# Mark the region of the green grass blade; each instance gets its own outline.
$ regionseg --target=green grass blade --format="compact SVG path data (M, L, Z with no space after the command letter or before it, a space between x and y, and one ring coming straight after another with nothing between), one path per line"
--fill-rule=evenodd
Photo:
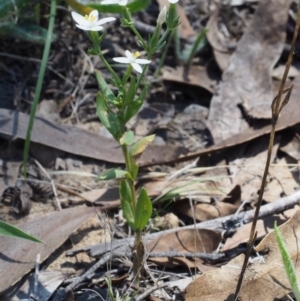
M195 41L191 47L191 49L187 49L186 52L187 52L185 55L184 50L182 55L185 61L185 65L190 65L196 53L205 46L205 38L206 34L208 31L207 29L203 29L198 35Z
M23 155L23 174L26 179L27 171L26 167L27 165L31 135L34 123L34 120L38 103L39 97L40 99L41 90L45 73L47 63L49 55L51 43L51 39L53 31L56 11L56 0L51 0L51 5L49 22L46 41L45 45L41 64L37 83L33 102L28 126L27 130L25 143Z
M296 271L290 256L288 252L287 247L283 238L275 222L274 227L275 234L282 258L288 279L291 286L294 294L297 301L300 301L300 289L297 277Z
M41 241L37 238L25 232L24 232L20 229L2 221L0 221L0 235L3 235L15 238L20 238L28 240L35 242L44 243Z

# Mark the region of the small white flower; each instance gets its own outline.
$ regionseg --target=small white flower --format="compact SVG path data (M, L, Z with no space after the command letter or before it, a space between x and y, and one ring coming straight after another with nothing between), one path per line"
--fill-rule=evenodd
M165 23L166 19L167 9L165 5L160 12L157 19L157 24L160 24L161 25Z
M146 59L138 59L136 58L140 56L140 54L139 52L131 53L130 51L126 50L125 53L126 57L119 57L113 58L113 60L120 63L131 64L131 65L133 68L135 70L140 73L142 73L142 67L139 65L147 64L151 63L151 61Z
M168 2L174 4L178 2L180 0L168 0Z
M105 0L100 3L105 5L108 4L118 4L122 6L126 6L128 2L128 0Z
M73 18L77 24L75 25L79 28L83 30L92 31L99 31L103 29L103 24L116 20L116 18L112 17L105 18L98 20L99 16L99 14L97 10L92 10L89 15L83 16L79 14L76 12L72 11L71 14Z

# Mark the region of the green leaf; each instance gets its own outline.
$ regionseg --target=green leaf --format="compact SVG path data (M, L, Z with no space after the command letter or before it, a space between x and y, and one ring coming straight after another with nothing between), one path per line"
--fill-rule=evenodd
M156 135L151 135L143 138L136 142L131 148L129 152L130 156L133 158L135 158L141 155L149 144L154 140L155 136Z
M120 117L121 119L124 123L125 124L136 114L140 107L141 107L142 103L134 101L134 98L136 94L136 81L134 77L132 75L130 82L130 84L125 97L124 101L124 105L121 112ZM136 109L137 103L138 105L138 109Z
M146 192L145 188L142 188L139 195L137 202L136 210L135 215L135 230L138 231L142 231L147 224L151 216L152 212L152 203L148 196L147 192Z
M2 221L0 221L0 235L3 235L15 238L20 238L28 240L35 242L43 243L42 241L35 237L25 232L24 232L20 229Z
M127 123L132 117L136 115L136 114L140 109L143 103L143 102L139 100L134 100L127 108L126 114L127 115L123 116L124 123Z
M130 83L129 87L126 94L125 104L129 106L133 101L136 93L136 81L134 76L131 76Z
M105 81L101 74L102 73L97 70L95 72L97 81L100 89L105 97L111 101L117 100L116 99L116 98L112 91Z
M113 168L111 169L110 169L101 174L100 176L96 178L96 181L102 180L102 181L114 179L120 178L124 178L126 176L130 176L128 172L124 170Z
M275 234L282 258L288 278L294 294L297 300L298 301L300 301L300 289L297 277L296 271L290 256L288 252L286 244L277 226L276 222L275 221L274 228Z
M97 113L102 123L117 141L121 138L124 132L124 128L117 117L117 116L108 106L105 98L103 94L99 93L98 92L97 99Z
M131 176L133 181L137 179L136 178L138 174L139 167L136 163L135 159L132 157L130 157L131 165Z
M143 103L144 98L145 98L147 93L147 89L145 85L144 87L141 94L137 99L133 101L133 100L128 104L128 108L127 106L126 109L125 113L123 113L122 120L126 123L134 116L135 116L140 109ZM134 96L136 93L136 88L133 92Z
M135 230L134 227L135 226L134 221L134 214L132 205L132 201L133 199L130 187L128 183L125 179L123 179L120 184L120 191L119 189L121 203L121 207L123 211L124 216L130 226L133 230Z
M196 53L203 49L206 44L206 40L205 38L206 34L208 31L209 30L205 29L201 31L192 45L188 44L186 44L181 54L181 58L184 63L188 65L191 64L193 58L195 57Z
M132 144L134 141L134 135L133 131L126 131L121 138L119 142L122 145L132 145Z
M113 5L104 5L92 3L87 3L88 6L98 10L99 12L108 13L118 13L122 14L123 10L122 11L122 6L118 5L119 4ZM144 10L151 4L151 0L135 0L130 2L129 2L126 7L128 8L130 12L138 12Z

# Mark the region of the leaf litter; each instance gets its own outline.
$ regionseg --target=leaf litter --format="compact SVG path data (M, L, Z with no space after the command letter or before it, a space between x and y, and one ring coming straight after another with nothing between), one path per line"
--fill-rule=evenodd
M220 268L216 268L216 262L230 261L229 253L247 240L248 224L251 218L240 217L236 225L225 226L225 222L233 222L245 207L250 208L257 197L258 184L260 180L265 153L266 135L270 130L270 126L257 118L269 119L269 104L273 98L271 77L273 67L283 50L285 30L290 1L276 5L272 2L260 1L253 17L248 20L241 39L232 48L232 41L240 39L231 32L225 38L220 35L220 25L224 27L219 17L224 18L224 9L215 9L206 25L209 29L207 38L212 47L216 61L224 72L208 111L208 116L201 119L204 129L209 128L215 144L207 148L202 147L212 142L206 137L199 143L196 136L197 131L188 130L188 140L183 143L168 144L173 138L161 136L164 145L152 145L139 162L144 166L157 165L144 170L158 170L173 171L174 166L163 166L167 163L178 163L174 169L182 168L183 162L201 156L200 166L207 155L226 158L224 168L217 168L216 176L226 177L226 182L221 180L205 181L209 173L179 177L171 181L163 178L147 180L149 190L153 189L152 199L165 194L164 186L171 182L172 189L190 182L195 182L186 192L180 191L169 199L176 206L164 208L164 202L156 206L160 216L171 210L178 214L177 220L190 226L166 230L144 236L149 250L149 262L158 264L151 272L171 279L170 288L164 291L172 295L175 283L185 277L177 268L196 268L205 273L188 286L185 300L192 301L197 287L197 299L207 292L207 300L222 300L233 294L242 259L242 254ZM289 206L297 204L297 189L299 185L297 174L299 151L295 150L298 142L283 145L282 140L286 134L285 128L291 128L292 133L296 132L295 124L299 123L298 103L299 78L295 72L294 88L289 104L282 113L278 122L277 131L282 131L273 152L274 165L270 169L270 180L266 188L265 200L269 206L258 228L260 238L271 230L274 218L284 222L291 214L285 211L288 201L280 198L286 195L296 195ZM55 154L54 161L68 153L85 161L87 157L120 165L123 161L120 152L109 138L83 130L78 127L58 123L49 112L42 117L37 117L33 141L44 146L44 150L38 149L33 154L43 153L45 160L39 158L47 165L54 148L64 152ZM284 296L291 291L286 281L272 231L255 249L262 253L265 263L254 262L249 266L242 296L246 300L272 300L276 297ZM115 187L98 187L86 180L74 189L77 180L53 176L56 182L61 182L66 186L61 202L66 207L93 202L97 210L117 208L119 201ZM170 99L177 100L191 98L195 103L200 96L173 86L175 82L199 86L213 94L216 83L206 76L210 66L201 66L201 53L190 67L187 81L182 67L174 64L166 68L162 79L170 91ZM83 252L96 259L111 251L130 257L130 239L120 211L117 216L104 225L118 236L126 237L122 241L103 234L103 244L94 246L84 245L68 251L67 255ZM60 219L62 232L50 245L42 260L51 255L57 247L63 243L81 222L95 212L93 208L81 209L77 207L49 214L56 217L42 230L54 235ZM24 138L28 117L24 113L0 107L0 133L13 138ZM154 122L138 122L131 128L141 133L160 133L162 127L169 128L181 112L173 112L179 108L173 104L165 107L170 110L165 114L158 113ZM16 260L8 265L6 269L11 269L13 264L16 272L2 284L7 288L34 267L36 253L32 252L25 266ZM186 16L193 18L192 9L184 10L189 5L183 1L179 10L182 21L180 35L183 40L190 40L196 35L193 27ZM80 90L70 118L79 121L82 108L89 118L84 101L81 106L79 98L88 86L89 74L81 76ZM2 164L3 190L14 186L19 164L12 164L8 161L8 169ZM294 259L297 255L295 251L297 243L291 229L297 232L297 213L282 229L285 238L294 243L289 244ZM0 249L4 255L8 247L21 253L21 242L11 247L12 241ZM237 231L227 240L221 237L221 232L230 228ZM177 132L190 122L187 118L177 119ZM60 106L61 111L67 108L73 98L68 96ZM282 156L278 149L292 155L293 160ZM75 161L66 163L64 168L73 169ZM124 39L134 45L129 35L124 31ZM89 261L82 264L84 270L93 263ZM44 213L40 219L48 222L48 214ZM62 270L63 262L51 266ZM24 228L39 220L24 222ZM237 13L235 4L226 8ZM177 272L177 277L166 276L172 271ZM34 217L36 203L29 216ZM166 271L160 270L159 265L167 267ZM71 300L75 298L69 294L65 297ZM86 280L95 279L92 273ZM185 141L183 135L176 140ZM164 299L163 294L158 294L159 299ZM155 97L163 97L157 91ZM214 261L220 255L222 261ZM145 181L139 178L138 185ZM222 252L216 252L220 245ZM277 216L273 213L285 212ZM267 11L271 22L265 15ZM292 174L291 168L297 169ZM197 252L202 254L196 258ZM90 242L95 245L95 239ZM166 4L161 0L160 5ZM130 267L130 258L127 263Z

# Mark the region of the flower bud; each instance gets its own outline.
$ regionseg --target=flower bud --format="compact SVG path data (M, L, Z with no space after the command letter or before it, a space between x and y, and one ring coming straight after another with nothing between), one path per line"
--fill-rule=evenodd
M157 24L163 25L161 24L165 23L166 19L167 9L165 5L160 12L157 19Z

